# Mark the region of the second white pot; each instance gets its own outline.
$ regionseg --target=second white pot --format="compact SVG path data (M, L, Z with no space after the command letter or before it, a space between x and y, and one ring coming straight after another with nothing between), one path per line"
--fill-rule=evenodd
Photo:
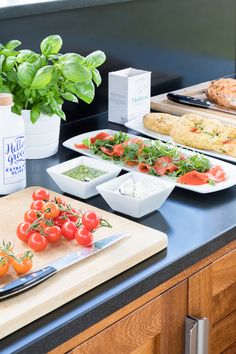
M57 153L58 149L60 128L61 120L56 114L51 117L41 114L39 118L35 124L32 124L30 117L30 110L23 110L22 114L25 124L25 132L26 154L26 159L39 159L48 157L53 155Z

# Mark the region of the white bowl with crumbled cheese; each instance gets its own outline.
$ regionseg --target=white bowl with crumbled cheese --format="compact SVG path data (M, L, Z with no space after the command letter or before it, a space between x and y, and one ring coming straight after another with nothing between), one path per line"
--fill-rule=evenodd
M136 172L131 172L99 185L96 187L98 191L113 210L129 215L136 218L139 218L156 210L158 210L168 197L176 185L169 181L157 179L154 176L141 174Z

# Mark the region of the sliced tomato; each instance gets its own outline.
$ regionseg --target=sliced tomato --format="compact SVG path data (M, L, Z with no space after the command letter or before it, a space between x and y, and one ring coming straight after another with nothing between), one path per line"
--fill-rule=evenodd
M152 167L148 164L143 163L139 163L138 168L139 171L144 173L148 173L151 168Z
M121 157L124 153L124 148L123 144L118 144L113 147L113 152L115 156L117 156Z
M193 185L200 185L205 184L207 183L209 179L207 175L205 173L201 173L197 171L190 171L192 172L187 172L187 173L179 177L177 181L178 182L182 184Z
M220 182L225 180L226 179L226 175L223 169L219 166L214 166L207 172L205 174L208 178L208 179L213 181L216 182Z
M114 155L114 153L113 149L111 150L107 148L103 147L101 147L101 151L107 155L112 156Z
M89 147L84 144L74 144L74 147L80 149L89 149Z

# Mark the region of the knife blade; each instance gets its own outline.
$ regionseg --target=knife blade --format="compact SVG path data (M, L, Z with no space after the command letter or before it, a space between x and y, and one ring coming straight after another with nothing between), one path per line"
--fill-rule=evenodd
M70 253L51 262L46 266L36 271L18 278L1 288L0 289L0 300L10 297L19 293L23 291L27 290L40 283L52 276L61 270L70 266L95 254L103 250L117 242L122 239L129 235L123 233L119 233L107 237L101 240L94 242L91 246L85 247L81 250Z
M185 95L182 95L174 93L168 93L167 96L167 98L175 102L187 105L199 107L204 108L211 109L219 111L236 115L236 110L231 109L222 107L208 100L202 99L197 98Z

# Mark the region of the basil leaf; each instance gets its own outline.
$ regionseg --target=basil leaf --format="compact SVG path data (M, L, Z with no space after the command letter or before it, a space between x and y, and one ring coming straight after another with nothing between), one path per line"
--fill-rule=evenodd
M101 76L98 70L97 69L93 69L92 72L92 78L95 83L97 87L101 84L102 78L101 80Z
M41 42L40 47L42 53L47 56L47 55L54 54L58 53L61 48L62 44L62 40L60 36L58 35L52 35L47 37Z
M1 84L0 87L0 92L3 93L11 93L10 89L9 88L6 84Z
M34 89L42 89L46 87L50 82L52 77L53 67L52 65L47 65L47 66L40 68L37 72L31 85L31 88Z
M105 53L99 50L96 51L90 54L86 57L86 62L90 68L95 68L102 65L105 62L106 58Z
M78 103L78 100L76 96L71 93L67 92L63 93L61 93L61 95L63 98L63 99L73 102Z
M0 74L2 71L2 67L5 57L4 55L0 55Z
M7 57L11 56L15 56L19 53L16 51L11 50L9 49L5 48L1 50L0 53L1 54L5 55Z
M17 56L17 62L20 63L26 62L33 63L38 59L39 55L30 50L22 50L22 52L21 50Z
M71 61L73 60L69 61L65 64L63 64L62 69L62 73L65 78L73 82L82 82L86 81L91 80L92 76L91 72L77 61Z
M21 42L18 40L12 40L10 41L5 44L5 48L11 50L12 50L19 46L20 44L21 46Z
M34 105L31 109L30 116L31 121L34 125L38 119L40 115L40 111L38 105Z
M36 70L35 71L34 65L27 62L23 62L25 63L20 64L18 68L18 73L17 73L20 85L23 87L29 87L34 79Z
M92 81L86 81L88 82L84 82L77 85L77 89L76 94L80 99L89 104L93 101L95 94L95 89L94 85Z
M14 56L10 56L6 58L2 65L2 70L5 72L12 70L14 66L16 59Z
M60 63L63 64L64 64L71 61L76 61L80 63L81 64L82 64L86 61L84 57L78 54L74 53L68 53L63 55L62 55L59 60Z

